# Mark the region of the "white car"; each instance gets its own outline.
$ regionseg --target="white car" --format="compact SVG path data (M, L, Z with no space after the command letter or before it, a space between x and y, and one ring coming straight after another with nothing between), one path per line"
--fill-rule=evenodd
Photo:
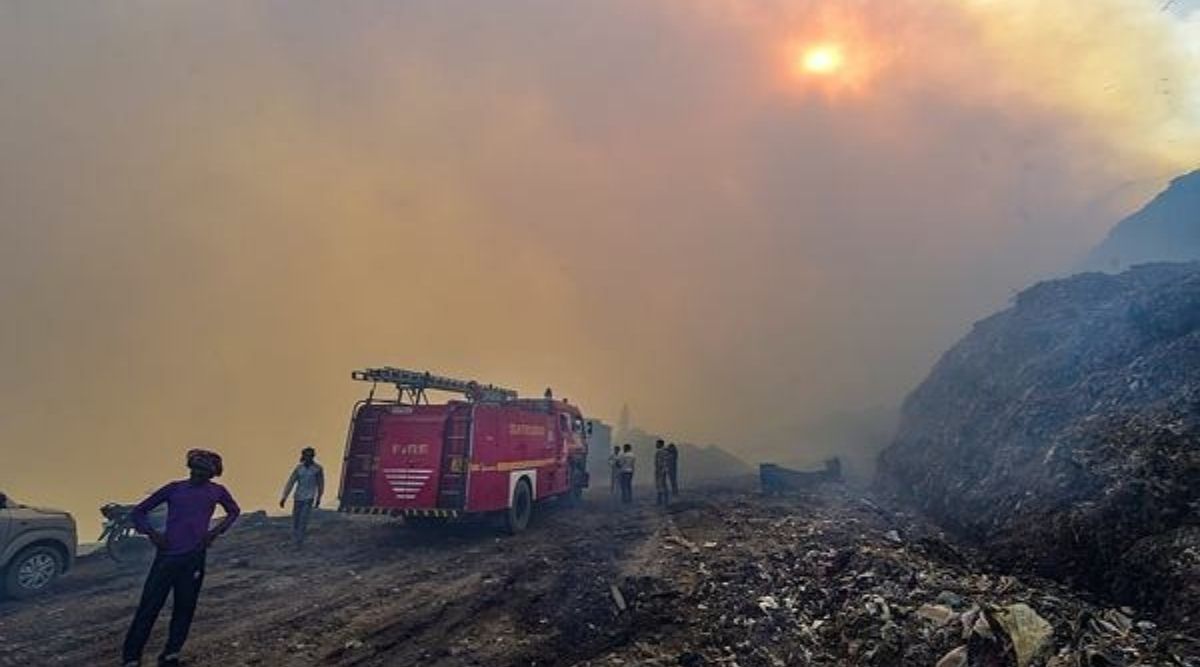
M68 512L31 507L15 502L0 491L0 575L2 575L3 591L11 598L22 599L34 596L47 590L55 580L72 566L76 553L77 537L75 520Z

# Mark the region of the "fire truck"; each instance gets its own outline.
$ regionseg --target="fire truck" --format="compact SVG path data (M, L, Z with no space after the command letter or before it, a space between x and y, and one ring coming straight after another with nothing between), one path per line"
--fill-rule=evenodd
M544 398L521 398L511 389L390 367L354 371L351 379L372 383L368 396L355 404L347 437L338 505L342 512L397 516L422 526L470 516L490 516L499 519L510 533L526 529L537 502L557 498L576 502L588 484L586 460L590 427L577 406L553 398L548 389ZM449 393L457 398L440 403L430 402L429 392ZM379 385L395 387L395 397L376 398Z

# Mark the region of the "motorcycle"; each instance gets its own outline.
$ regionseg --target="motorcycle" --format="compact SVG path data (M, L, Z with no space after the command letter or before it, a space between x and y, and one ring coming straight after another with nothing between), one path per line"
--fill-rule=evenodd
M143 562L155 551L148 538L138 532L130 516L135 505L126 505L115 503L107 503L99 509L104 519L101 536L97 539L105 545L105 551L112 560L119 564L129 564ZM159 530L164 530L166 514L165 509L160 509L150 514L150 524Z

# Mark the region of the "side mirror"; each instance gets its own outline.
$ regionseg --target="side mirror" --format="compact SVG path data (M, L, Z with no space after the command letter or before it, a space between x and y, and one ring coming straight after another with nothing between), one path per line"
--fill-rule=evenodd
M0 509L7 508L8 501L7 497L4 493L0 492Z
M586 425L586 434L589 436L593 434L593 427L594 425L592 421L588 421Z

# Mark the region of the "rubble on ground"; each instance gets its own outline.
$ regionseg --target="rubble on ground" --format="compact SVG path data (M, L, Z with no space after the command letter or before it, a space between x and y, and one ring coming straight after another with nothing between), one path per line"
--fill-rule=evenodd
M594 497L579 508L547 509L527 532L504 538L483 524L420 532L373 517L328 516L313 528L304 550L291 545L289 518L272 517L235 528L210 551L204 594L185 656L194 667L273 665L472 667L716 667L936 667L1200 667L1200 634L1137 605L1122 608L1059 583L990 570L976 554L916 517L837 489L770 497L744 489L688 490L666 511L646 497L632 507ZM139 594L142 575L97 557L82 559L56 592L29 603L0 602L0 666L108 664L116 654Z
M693 552L664 539L661 547L677 588L671 596L626 595L632 614L670 609L678 625L659 629L660 633L617 655L617 662L597 660L590 665L738 665L742 667L809 665L984 667L1085 667L1151 665L1200 666L1200 637L1162 628L1137 609L1119 608L1086 598L1062 584L1040 579L1008 576L981 569L975 556L950 545L943 534L913 518L845 497L800 496L776 501L765 509L759 501L734 501L727 507L680 510L672 523L691 539L716 546ZM723 517L718 530L698 518L713 510Z

